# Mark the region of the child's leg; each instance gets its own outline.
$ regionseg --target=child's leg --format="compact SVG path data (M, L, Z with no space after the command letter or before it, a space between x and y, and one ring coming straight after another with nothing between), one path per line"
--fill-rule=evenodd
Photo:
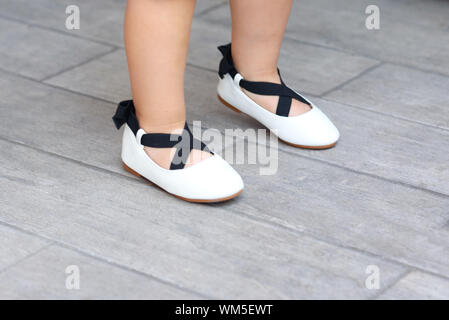
M185 122L184 77L191 26L196 0L128 0L125 18L125 44L133 98L140 127L149 133L180 133L184 127ZM169 167L175 149L159 149L146 147L146 152L156 163L165 168ZM193 149L190 158L190 164L199 161L202 156L207 157L211 154Z
M280 80L277 71L278 58L284 33L288 20L293 0L230 0L230 4L232 16L232 54L235 65L237 69L245 79L255 81L264 81L280 83ZM278 97L257 95L246 91L244 92L257 103L275 114L277 105ZM289 116L299 115L310 110L309 106L293 99Z

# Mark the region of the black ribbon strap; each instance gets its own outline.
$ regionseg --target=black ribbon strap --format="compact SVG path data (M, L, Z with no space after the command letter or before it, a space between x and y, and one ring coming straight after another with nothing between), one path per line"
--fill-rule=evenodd
M175 170L184 168L191 150L194 149L205 151L213 154L203 142L194 138L186 122L182 135L162 133L150 133L142 135L140 143L145 146L156 148L176 148L176 151L170 166L170 170ZM127 100L119 103L116 112L112 118L117 129L120 129L126 122L135 135L140 128L136 117L134 104L132 100Z
M240 86L244 89L255 94L266 95L279 96L276 115L288 117L291 107L292 99L295 99L310 106L310 102L300 95L286 86L281 77L278 68L278 72L281 80L281 84L266 82L256 82L243 79L240 80ZM231 44L229 44L218 47L223 56L219 68L219 75L222 79L226 73L230 74L233 79L238 72L234 65L231 52Z
M253 93L263 95L275 95L279 96L276 114L280 116L284 116L288 117L291 107L292 99L295 99L310 106L311 104L304 98L291 89L286 86L283 82L280 84L265 82L257 82L249 81L242 79L240 82L240 86L246 90Z
M176 151L171 163L170 170L175 170L184 168L189 156L191 150L195 149L209 152L209 153L213 154L207 147L203 142L194 138L186 122L183 132L181 136L177 136L177 138L171 137L171 140L177 140L176 147Z

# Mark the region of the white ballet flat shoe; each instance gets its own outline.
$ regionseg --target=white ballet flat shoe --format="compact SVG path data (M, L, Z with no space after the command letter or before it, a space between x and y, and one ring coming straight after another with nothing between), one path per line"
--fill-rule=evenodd
M167 192L181 199L192 202L219 202L228 200L237 196L243 191L244 185L240 176L224 159L208 150L205 144L195 139L186 124L183 135L176 135L157 133L148 134L139 127L132 99L120 102L113 120L118 130L125 123L122 144L122 160L125 169L135 175L143 178L155 184ZM169 170L161 167L152 160L145 152L144 146L159 148L177 148ZM210 152L212 156L187 168L184 167L191 149L197 149Z
M339 138L339 131L323 112L311 102L295 91L287 87L281 79L281 84L265 82L256 82L244 80L234 67L231 54L231 44L218 47L223 55L220 65L219 71L220 79L217 89L218 97L221 102L235 111L244 113L256 119L279 137L282 141L287 143L296 147L312 149L325 149L335 146ZM279 99L276 114L269 111L256 103L243 92L241 88L253 93L263 95L278 95ZM292 100L292 98L309 105L311 109L305 113L297 116L288 117Z

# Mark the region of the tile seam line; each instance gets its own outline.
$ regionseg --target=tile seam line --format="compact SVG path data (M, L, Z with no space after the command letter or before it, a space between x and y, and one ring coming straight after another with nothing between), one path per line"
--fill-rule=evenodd
M297 42L301 44L307 45L330 50L352 56L360 57L396 66L406 68L412 70L435 75L441 76L449 79L449 73L447 74L436 71L435 70L427 69L412 65L391 60L379 59L381 58L369 55L360 52L348 51L344 49L317 44L310 42L305 42L301 40L292 38L287 38L291 41Z
M429 74L438 75L449 79L449 73L447 74L436 71L435 70L427 69L412 65L391 60L379 59L381 58L369 55L364 53L345 50L345 49L334 47L330 47L323 45L318 44L297 39L288 37L288 40L302 44L330 50L349 55L354 56L360 57L372 60L377 61L396 66L406 68L412 70L421 72Z
M418 190L435 195L441 197L445 198L449 198L449 194L442 192L430 189L423 188L421 187L404 181L391 179L371 173L357 170L352 168L346 167L333 162L317 158L310 157L302 154L298 154L288 150L279 150L291 155L295 155L306 159L315 161L319 162L335 167L357 174L363 175L380 180L394 184L404 186L413 189Z
M375 63L371 66L363 70L357 74L350 78L338 84L332 88L325 91L320 94L319 97L321 98L343 88L348 85L366 75L379 68L385 64L383 61L377 61L377 63Z
M122 264L109 260L106 258L87 252L82 249L72 245L67 244L63 241L57 240L40 234L35 232L24 229L18 226L4 221L0 219L0 225L2 225L18 231L38 238L47 241L51 242L44 247L39 250L39 252L51 246L57 246L82 255L89 258L93 259L98 262L104 263L108 265L113 266L127 272L145 277L147 279L155 281L176 289L189 293L193 294L204 299L212 299L214 298L204 294L188 288L176 285L176 284L160 278L149 273L144 272Z
M69 72L79 67L86 66L84 65L90 64L89 63L102 58L119 50L118 48L110 48L104 52L95 55L73 66L68 67L58 71L53 74L49 75L46 76L40 79L37 80L42 83L46 83L47 81L51 81L52 79L64 74L64 73Z
M323 97L318 96L314 97L331 103L335 103L343 105L347 107L356 109L375 114L380 115L394 119L395 119L423 126L434 129L445 131L449 131L449 127L444 127L433 125L428 123L422 122L416 120L410 119L395 115L375 110L366 108L362 106L355 105L348 103L340 101L337 99L330 97L323 96Z
M0 270L0 275L6 273L13 268L17 266L31 258L46 250L55 244L54 240L46 239L44 240L48 242L41 247L35 251L34 251L22 258L10 265ZM21 231L8 225L5 225L0 219L0 224L1 224L6 227L8 227L17 231ZM34 238L37 235L33 235ZM39 237L39 239L43 240L43 239Z
M69 89L55 85L45 82L41 82L40 80L19 74L16 73L11 71L6 70L0 67L0 72L7 74L14 77L20 78L24 80L30 81L35 83L65 92L85 97L89 98L93 100L110 104L116 105L116 102L111 101L101 98L80 92Z
M301 231L294 228L290 228L284 225L276 223L273 223L265 219L252 215L248 215L231 208L231 211L253 221L264 224L291 232L295 234L299 234L321 242L330 245L336 246L363 254L368 255L406 267L414 268L430 274L436 275L449 280L449 277L444 276L429 270L423 269L419 267L389 258L384 256L351 246L347 246L340 244L336 244L323 238L318 237L312 234ZM13 144L17 144L52 156L57 157L94 170L99 171L116 176L120 178L124 178L137 183L141 183L139 180L133 177L129 177L123 174L99 167L78 161L78 160L73 159L26 145L18 142L13 141L0 137L1 140L6 141Z

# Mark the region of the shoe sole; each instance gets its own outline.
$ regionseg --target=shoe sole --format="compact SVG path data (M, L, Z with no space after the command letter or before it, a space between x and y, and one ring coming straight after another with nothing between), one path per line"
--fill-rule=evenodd
M232 199L236 197L242 193L243 189L236 193L230 196L222 198L214 199L192 199L183 197L170 193L148 179L144 177L129 167L123 162L122 162L124 169L128 172L146 181L149 185L153 185L159 188L169 194L173 196L182 200L194 203L214 203L227 201Z
M281 139L278 137L279 140L288 145L295 147L304 149L321 150L328 149L333 147L338 143L336 142L332 144L321 146L307 146L296 144L291 143ZM220 102L227 107L233 111L239 113L244 113L238 109L227 102L218 94L217 93L217 97Z

